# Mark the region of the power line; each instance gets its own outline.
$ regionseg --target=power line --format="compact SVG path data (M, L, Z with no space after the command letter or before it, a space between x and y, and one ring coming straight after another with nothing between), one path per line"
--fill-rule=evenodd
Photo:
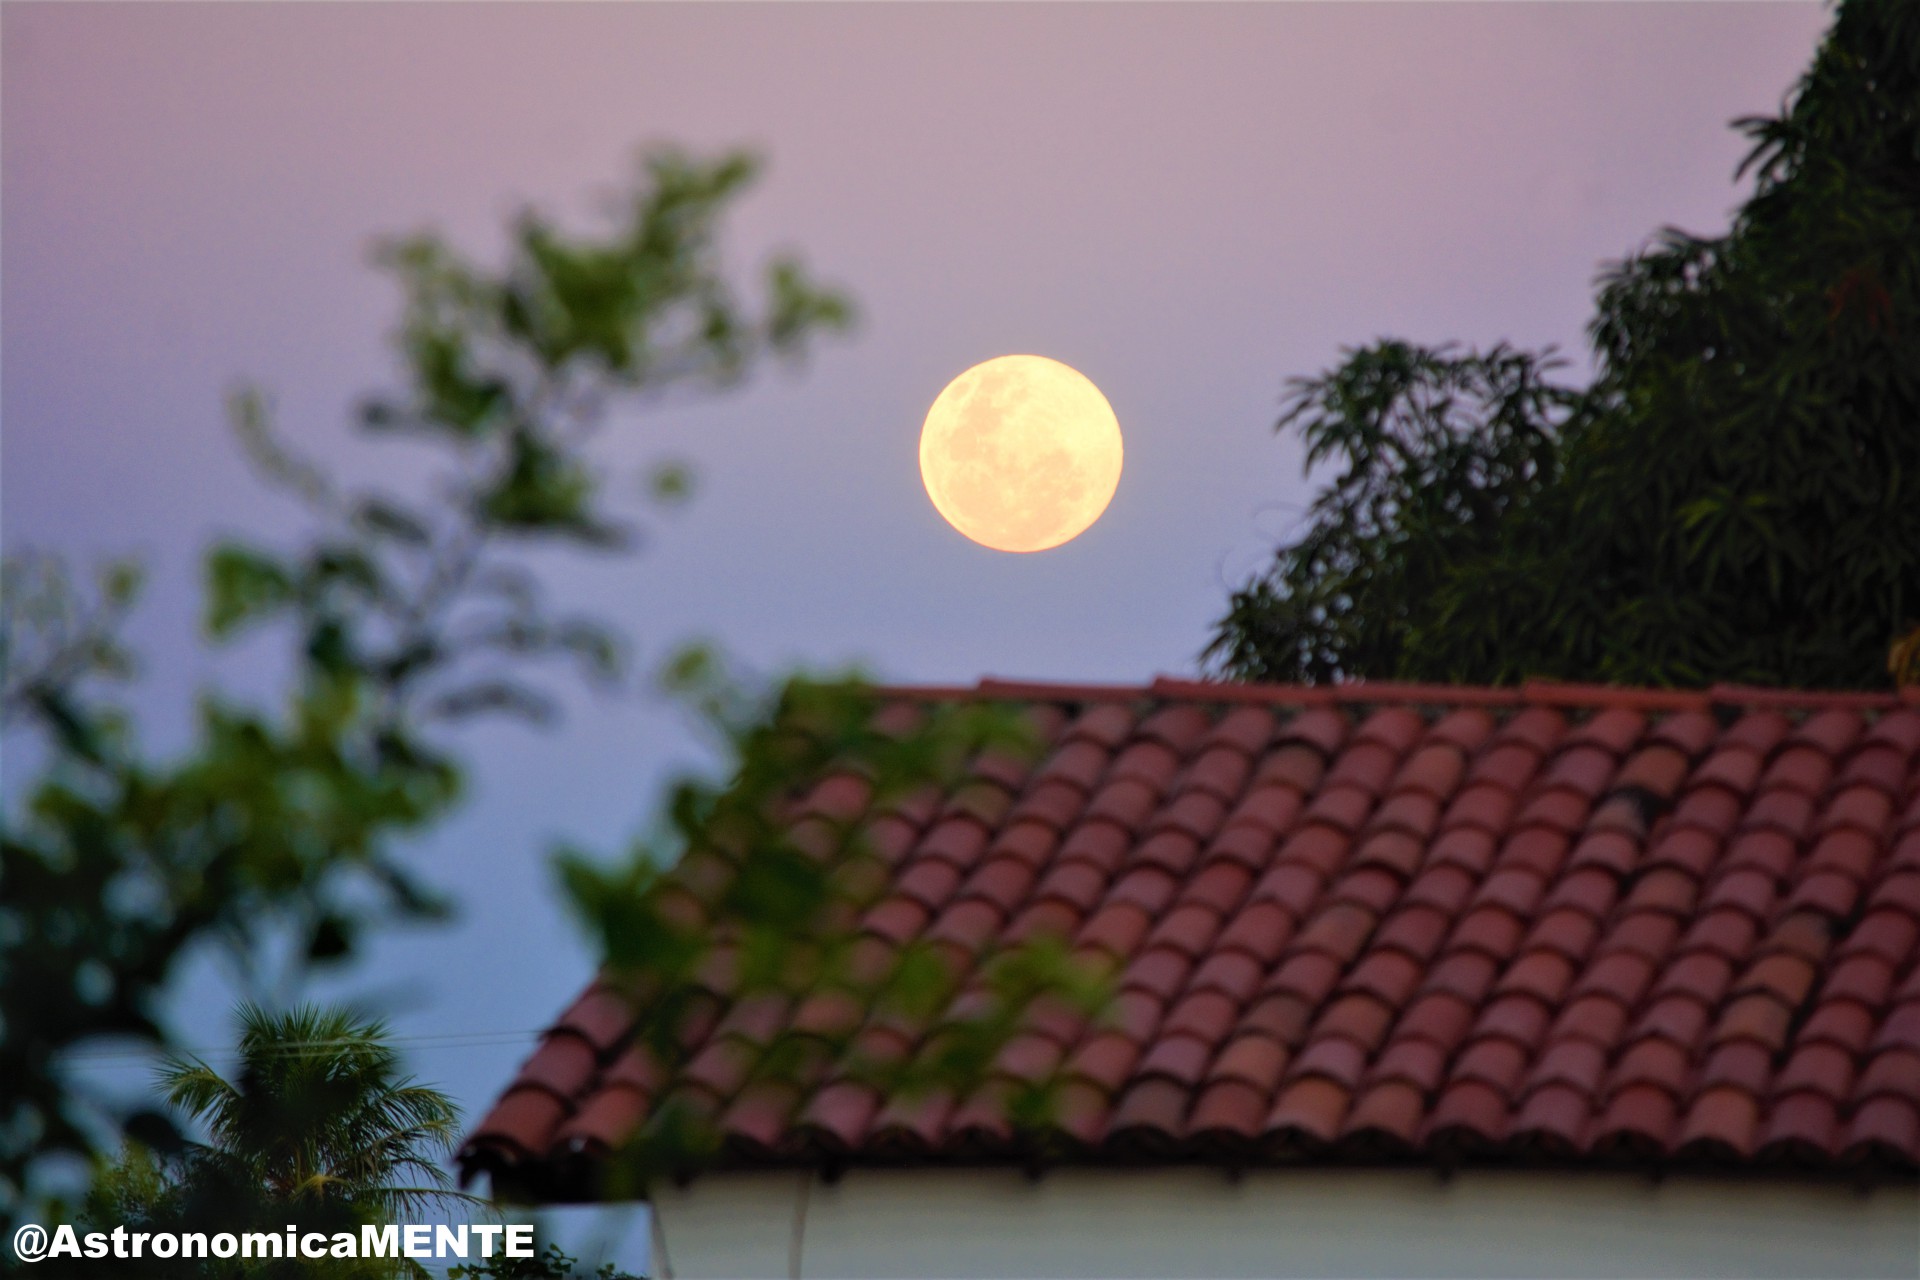
M510 1031L506 1030L418 1035L384 1036L374 1039L363 1037L334 1037L257 1046L251 1052L294 1056L319 1056L350 1048L384 1047L389 1048L453 1049L529 1043L543 1034L543 1029ZM219 1048L155 1048L144 1050L81 1050L65 1055L65 1060L72 1063L138 1062L170 1057L189 1057L204 1060L236 1060L245 1055L238 1047L227 1046Z

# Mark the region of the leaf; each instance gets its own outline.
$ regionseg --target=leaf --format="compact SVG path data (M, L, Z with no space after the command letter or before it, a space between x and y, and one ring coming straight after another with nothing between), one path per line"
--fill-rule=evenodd
M203 625L210 638L219 641L284 609L293 599L293 581L284 566L266 554L231 542L214 547L205 560L205 584L207 595Z

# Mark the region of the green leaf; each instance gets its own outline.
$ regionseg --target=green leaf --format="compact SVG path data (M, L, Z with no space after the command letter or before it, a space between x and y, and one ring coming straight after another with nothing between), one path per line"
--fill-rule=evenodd
M283 610L294 598L293 580L283 565L263 552L230 542L218 545L206 556L205 569L207 598L204 625L209 637L217 641L231 637L234 633Z

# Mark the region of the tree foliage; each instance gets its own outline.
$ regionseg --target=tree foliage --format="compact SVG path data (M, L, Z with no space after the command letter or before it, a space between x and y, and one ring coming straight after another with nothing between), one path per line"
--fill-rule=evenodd
M631 545L585 446L612 398L729 386L765 356L798 354L815 334L846 324L851 308L785 259L771 264L759 308L737 302L714 253L716 220L753 171L740 155L705 164L657 154L608 235L573 238L533 213L519 219L507 264L488 271L430 235L387 242L377 256L403 287L402 387L362 405L358 422L373 437L401 434L430 446L448 467L426 495L350 492L276 440L262 395L236 394L233 421L260 470L311 510L315 533L292 552L229 539L207 553L205 631L214 642L273 627L292 641L293 680L282 705L262 710L207 693L196 742L176 759L151 759L97 682L128 667L113 630L133 598L131 577L110 572L98 604L40 561L8 571L7 708L41 733L48 766L5 822L0 889L0 1214L42 1158L118 1148L117 1127L172 1160L182 1140L163 1109L122 1117L78 1093L61 1071L63 1053L105 1035L166 1047L156 1003L191 948L218 942L249 972L288 930L299 942L297 967L350 960L380 919L439 915L445 904L407 871L402 840L446 815L465 776L450 726L484 712L548 718L554 703L526 678L530 663L562 658L599 682L620 676L624 643L599 623L555 611L518 551L539 546L606 552ZM746 1087L793 1090L829 1068L900 1088L973 1092L1033 1000L1098 1005L1105 987L1053 945L1012 948L972 973L935 948L861 949L852 926L886 879L853 808L806 809L821 786L853 787L863 806L928 803L976 769L1003 768L1034 745L1018 717L973 706L890 719L857 677L751 685L694 647L672 664L668 681L719 734L730 772L676 784L650 837L610 861L568 852L555 864L615 987L632 999L638 1044L669 1071L698 1019L822 994L928 1030L907 1060L867 1061L852 1049L853 1024L779 1046L745 1070ZM166 1181L123 1162L113 1180L173 1201L217 1172L309 1202L312 1213L363 1212L378 1196L328 1200L324 1187L381 1180L343 1147L314 1145L356 1075L389 1070L361 1028L314 1024L310 1038L335 1045L323 1071L296 1057L261 1059L255 1090L195 1067L169 1077L170 1099L214 1126L214 1147L254 1160L197 1158L194 1179ZM614 1164L606 1189L627 1195L715 1153L714 1118L669 1100ZM383 1112L398 1139L426 1138L427 1113ZM257 1014L246 1045L305 1033ZM1037 1119L1049 1097L1035 1089L1007 1099L1016 1118ZM685 493L685 472L666 467L653 478L660 501ZM384 1158L369 1128L365 1159Z
M587 446L610 398L727 387L767 356L799 356L819 333L846 325L851 305L784 257L768 266L761 300L741 301L717 259L718 220L755 171L745 154L704 162L666 151L652 155L605 233L573 236L531 211L519 219L505 266L486 270L430 234L384 243L377 256L404 292L401 387L365 403L359 420L371 435L404 433L433 447L444 469L427 493L349 492L275 440L264 396L242 390L231 405L235 425L261 470L309 508L314 533L291 552L229 539L207 553L205 628L214 643L266 626L290 638L294 673L280 703L259 708L206 692L191 746L165 759L144 751L107 684L131 666L114 632L132 602L136 576L114 568L96 593L79 589L48 557L9 560L1 638L10 746L43 767L14 792L0 832L0 1219L24 1192L39 1161L115 1148L122 1124L164 1149L172 1130L158 1110L128 1117L82 1092L63 1071L63 1054L104 1036L165 1048L158 999L193 948L224 946L244 974L259 969L265 940L295 934L302 964L345 961L379 919L440 915L445 903L409 873L397 842L447 814L464 777L449 725L486 712L546 717L552 701L524 677L542 659L571 660L600 682L619 676L623 644L600 624L554 610L520 553L530 548L621 549L632 532L610 506ZM683 473L666 471L655 491L666 498L685 488Z
M210 1139L196 1151L195 1173L229 1186L256 1188L272 1202L294 1205L332 1200L351 1201L391 1219L433 1208L453 1194L443 1162L458 1132L459 1110L449 1097L405 1075L382 1022L358 1018L345 1010L303 1006L278 1015L249 1004L239 1011L238 1066L232 1078L197 1058L175 1058L161 1071L159 1080L166 1102L206 1129Z
M1305 533L1232 598L1207 653L1224 672L1246 679L1316 681L1356 677L1503 683L1538 677L1665 685L1733 683L1847 688L1886 684L1890 647L1920 621L1920 7L1848 0L1780 115L1735 122L1754 144L1742 167L1755 186L1725 235L1703 238L1672 229L1601 275L1590 333L1598 373L1585 388L1550 382L1550 352L1425 350L1389 340L1349 353L1335 369L1293 382L1280 428L1301 431L1312 463L1337 458L1345 467L1313 507Z
M444 1162L458 1131L459 1110L450 1098L404 1074L384 1024L337 1009L304 1006L279 1014L242 1006L235 1069L230 1076L198 1058L174 1058L160 1070L158 1084L168 1105L205 1130L208 1138L159 1155L134 1142L96 1180L87 1213L90 1229L173 1232L282 1234L291 1222L304 1231L355 1233L361 1225L414 1220L467 1199L452 1189ZM237 1276L426 1275L418 1263L402 1260L207 1259L155 1261L117 1263L130 1274L214 1280Z

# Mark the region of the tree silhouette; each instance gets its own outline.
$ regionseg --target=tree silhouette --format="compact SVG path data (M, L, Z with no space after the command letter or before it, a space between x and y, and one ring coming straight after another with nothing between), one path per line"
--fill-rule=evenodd
M1725 235L1704 238L1673 229L1603 273L1589 330L1599 372L1586 388L1555 381L1552 352L1434 350L1388 339L1349 353L1335 369L1291 381L1279 429L1301 432L1312 464L1339 466L1298 540L1281 547L1267 570L1233 593L1207 653L1218 669L1237 678L1312 682L1358 677L1504 684L1534 677L1685 686L1724 682L1820 688L1873 687L1916 672L1912 645L1888 651L1920 621L1920 5L1847 0L1781 115L1735 122L1754 144L1742 167L1756 185Z

